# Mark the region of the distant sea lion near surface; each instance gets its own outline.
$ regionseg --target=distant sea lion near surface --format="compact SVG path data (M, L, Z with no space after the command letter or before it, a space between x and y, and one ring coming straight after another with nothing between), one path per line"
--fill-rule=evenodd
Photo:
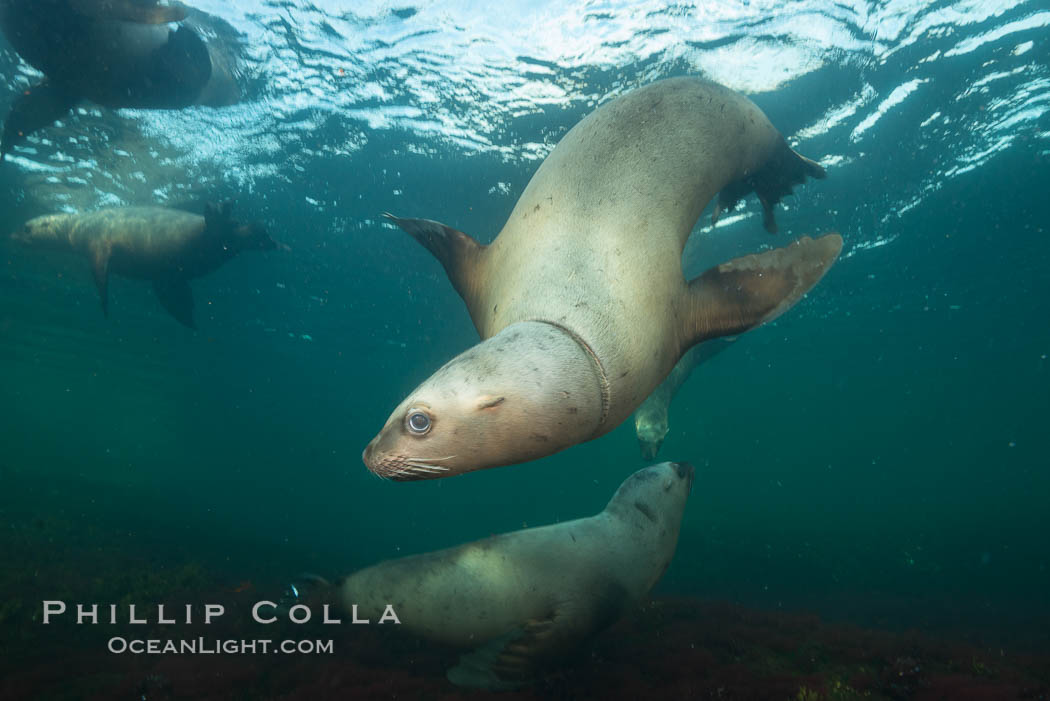
M156 207L109 208L82 214L51 214L31 219L11 238L35 247L74 251L87 257L91 263L104 314L108 314L108 276L112 273L131 278L152 280L157 297L168 312L184 325L194 329L192 292L187 280L206 275L244 250L269 250L279 246L259 224L241 225L231 219L228 204L209 204L203 217L179 210Z
M669 408L674 397L696 367L722 352L734 343L736 337L727 337L704 342L686 352L664 380L637 409L634 415L636 432L643 458L647 460L655 459L669 430Z
M644 598L666 570L675 552L684 507L695 475L692 464L666 462L639 470L624 481L603 511L594 516L502 534L444 550L386 561L351 574L336 583L335 588L313 594L311 598L332 600L337 607L374 622L392 605L403 630L444 644L472 648L447 675L456 684L493 689L517 687L541 667L555 664Z
M366 465L378 475L400 480L434 478L535 459L605 434L625 420L669 373L684 352L699 342L739 333L776 317L800 299L825 273L841 251L841 236L803 237L784 247L738 258L715 267L687 283L683 277L681 258L685 242L706 204L720 192L719 211L731 208L747 192L754 190L762 203L766 228L774 231L773 205L808 177L824 177L822 167L792 151L762 112L747 98L720 85L695 78L675 78L654 83L607 102L570 130L537 170L496 239L487 246L454 229L430 220L390 218L438 258L467 306L482 342L457 356L407 396L362 454Z
M0 150L0 159L29 134L58 120L83 99L111 108L180 109L191 105L226 106L241 100L241 89L236 78L238 45L235 30L220 19L177 3L165 4L151 0L0 0L0 29L22 58L46 76L42 82L25 90L15 100L4 126Z

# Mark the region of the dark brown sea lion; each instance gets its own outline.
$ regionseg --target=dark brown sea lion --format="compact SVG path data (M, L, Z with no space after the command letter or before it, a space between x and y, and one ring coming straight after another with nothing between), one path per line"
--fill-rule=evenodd
M242 93L236 77L235 42L230 39L233 30L219 19L177 3L164 4L150 0L0 0L0 30L23 59L46 75L43 81L18 95L4 126L0 150L0 159L29 134L59 119L83 99L111 108L177 109L196 104L220 107L238 102Z
M796 184L825 174L823 168L793 151L752 101L722 86L692 77L655 82L607 102L569 131L536 172L495 241L486 246L456 230L430 220L391 218L439 259L468 308L483 341L457 356L407 396L363 453L364 462L377 474L399 480L440 477L539 458L605 434L631 415L692 345L717 337L737 334L773 318L789 308L823 276L841 251L841 236L803 237L784 247L728 261L687 282L682 275L682 250L703 208L720 192L722 209L753 189L762 201L767 229L774 230L773 205Z
M241 225L230 218L228 205L208 205L204 217L180 210L157 207L110 208L82 214L52 214L31 219L12 237L17 241L37 247L74 251L87 257L91 263L103 310L108 315L108 277L112 273L131 278L152 280L157 297L168 312L184 325L194 329L192 292L187 281L213 271L243 250L270 250L278 245L259 224Z

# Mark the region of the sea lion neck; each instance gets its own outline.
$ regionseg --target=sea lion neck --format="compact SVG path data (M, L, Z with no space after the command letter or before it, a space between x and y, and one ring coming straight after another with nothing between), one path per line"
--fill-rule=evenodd
M598 423L593 437L597 437L608 419L611 401L611 391L607 373L600 358L591 346L584 338L567 326L560 323L542 319L531 319L528 321L546 324L560 331L573 340L586 355L591 362L595 377L598 381L601 406L601 411Z

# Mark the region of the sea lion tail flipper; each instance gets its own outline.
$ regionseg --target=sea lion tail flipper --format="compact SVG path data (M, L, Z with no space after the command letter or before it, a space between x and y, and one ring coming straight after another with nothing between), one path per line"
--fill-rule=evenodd
M192 329L197 330L193 317L194 302L191 289L186 279L179 277L154 278L154 290L163 307L179 322Z
M98 20L122 21L141 24L163 24L182 21L188 16L189 8L176 0L165 3L152 0L69 0L69 6L76 14Z
M441 263L454 287L467 304L472 314L475 307L473 298L480 290L482 255L487 248L465 233L435 221L423 219L401 218L385 212L383 216L396 224L434 255Z
M41 128L51 124L65 115L75 106L79 99L49 81L44 81L23 91L15 100L4 126L0 150L0 160L28 135Z
M104 315L108 317L108 268L111 255L111 247L97 244L92 247L91 256L92 271Z
M716 223L723 212L732 211L740 200L754 190L763 208L763 226L770 233L776 233L777 229L773 208L783 196L791 194L793 186L804 183L807 177L822 179L826 177L826 171L820 164L805 157L790 148L781 136L771 156L760 169L749 175L726 186L720 193L712 218L712 224Z
M710 269L690 282L688 291L691 313L686 315L688 328L684 331L688 346L713 338L740 333L775 318L789 309L821 279L834 262L841 250L842 240L840 234L832 233L816 239L803 237L783 247L734 259Z

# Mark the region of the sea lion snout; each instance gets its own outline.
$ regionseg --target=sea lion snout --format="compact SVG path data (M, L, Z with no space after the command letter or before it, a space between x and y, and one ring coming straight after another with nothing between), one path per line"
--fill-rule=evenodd
M379 439L378 435L368 443L362 453L362 459L369 470L384 477L379 470L382 461L376 459L376 445Z
M680 479L685 479L688 483L688 489L691 491L695 475L695 468L690 462L672 462L671 465L675 470Z
M362 460L370 471L380 477L396 481L408 481L424 479L440 474L448 474L449 468L429 459L393 453L385 452L380 448L384 434L377 436L367 445L362 454Z
M666 423L662 425L657 425L650 422L636 421L636 432L643 457L646 460L652 461L656 459L658 455L668 431Z

